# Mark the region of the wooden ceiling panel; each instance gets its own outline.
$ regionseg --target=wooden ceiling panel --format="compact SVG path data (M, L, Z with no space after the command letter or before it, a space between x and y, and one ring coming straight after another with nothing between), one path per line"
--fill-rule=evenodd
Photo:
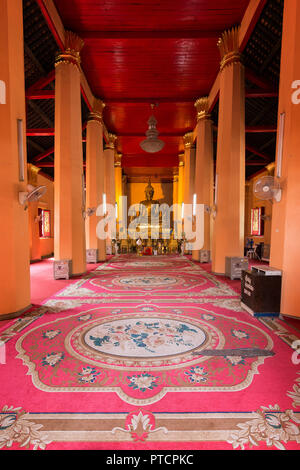
M183 40L175 39L164 39L162 45L162 39L86 40L82 55L82 64L94 94L107 99L121 100L127 98L165 98L181 100L195 98L204 94L208 93L217 73L220 59L216 38Z
M239 22L250 0L195 0L184 1L180 0L107 0L103 1L95 0L55 0L56 5L66 27L73 30L98 31L115 30L119 31L130 30L136 31L141 30L174 30L178 29L207 30L222 30L231 25Z
M196 116L194 104L194 100L184 103L162 103L154 99L152 101L159 105L152 110L150 104L146 102L133 104L129 103L114 103L106 102L106 107L104 110L104 119L106 124L111 131L121 136L144 135L148 128L148 120L153 113L157 121L157 128L160 134L181 135L194 128L196 121Z
M178 165L178 154L183 151L183 135L193 129L196 123L196 111L193 105L196 99L209 93L219 70L220 57L217 42L222 32L236 24L240 23L250 0L163 0L54 0L65 28L77 33L84 41L85 45L82 51L82 67L94 95L105 102L104 120L108 130L118 136L118 150L123 156L123 167L159 167L166 168ZM154 114L158 122L157 127L161 138L165 143L164 149L156 155L147 154L142 151L139 144L144 138L148 126L147 121L152 113L150 103L157 103Z

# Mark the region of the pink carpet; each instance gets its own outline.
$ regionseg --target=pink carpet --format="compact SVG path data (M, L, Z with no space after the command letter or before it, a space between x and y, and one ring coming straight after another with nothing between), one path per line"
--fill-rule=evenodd
M295 323L278 318L255 318L241 309L239 301L239 282L212 276L208 265L196 265L186 257L175 256L141 257L124 255L113 258L100 265L89 265L86 276L68 281L53 281L51 260L32 265L32 299L34 307L20 318L0 324L0 340L5 341L6 363L0 366L0 448L7 449L29 448L93 450L102 449L144 450L265 449L300 449L300 386L299 367L292 358L292 343L300 336Z

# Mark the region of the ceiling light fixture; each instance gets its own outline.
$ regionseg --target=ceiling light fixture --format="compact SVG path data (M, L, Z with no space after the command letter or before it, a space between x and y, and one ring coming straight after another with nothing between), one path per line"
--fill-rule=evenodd
M150 153L155 153L159 151L163 148L165 144L162 140L158 139L159 134L156 128L157 122L153 114L149 119L148 122L149 127L146 133L147 138L143 141L140 144L141 147L145 152ZM155 105L151 103L151 107L153 111Z

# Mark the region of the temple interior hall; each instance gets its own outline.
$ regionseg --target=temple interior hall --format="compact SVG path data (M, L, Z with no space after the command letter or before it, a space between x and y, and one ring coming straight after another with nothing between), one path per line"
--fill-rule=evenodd
M299 58L300 0L0 0L0 214L1 218L0 323L0 448L66 450L165 450L300 449L300 294L298 277L300 272L300 62Z

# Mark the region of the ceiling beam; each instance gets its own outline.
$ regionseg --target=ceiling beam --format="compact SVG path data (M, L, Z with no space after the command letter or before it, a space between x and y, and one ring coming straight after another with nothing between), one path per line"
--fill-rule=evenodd
M55 136L55 128L35 128L33 129L27 129L26 134L28 137L47 136ZM246 133L277 133L277 126L248 126L244 129ZM182 138L184 134L192 131L186 130L182 132L178 132L160 133L159 136L163 138L174 137L178 137ZM124 138L128 137L133 138L140 138L145 137L145 133L120 133L116 136L119 138ZM83 132L86 128L86 123L81 127ZM214 129L217 129L217 126L214 126ZM83 141L87 141L84 138Z
M246 166L264 166L264 167L266 166L266 162L259 160L261 161L246 161ZM272 161L270 159L270 161L268 163Z
M272 158L272 157L268 155L263 153L258 149L249 145L246 145L246 150L257 156L261 157L264 161L265 162L270 162ZM246 162L247 164L247 159Z
M106 99L105 102L106 105L116 105L139 104L147 104L158 103L160 104L165 103L184 104L188 105L192 104L197 100L194 98L188 98L168 97L146 98L129 98L122 99L124 98L116 98ZM44 90L35 86L26 91L26 98L32 100L55 99L55 90ZM273 89L248 89L245 93L246 98L269 98L278 97L278 91Z
M35 166L36 166L40 168L54 168L54 161L52 162L48 162L44 163L46 162L41 163L39 162L35 162ZM86 167L86 163L84 161L83 163L83 167Z
M35 142L30 139L27 139L27 144L34 149L41 153L45 152L45 150L42 146Z
M26 93L26 98L32 100L54 99L55 99L55 90L47 90L37 89L33 89L31 90L27 90Z
M46 75L41 78L35 83L29 87L26 91L26 95L31 93L37 90L41 90L51 83L55 80L55 71L54 69L47 75Z
M37 4L38 4L43 15L49 28L52 33L55 40L61 50L64 50L65 36L64 27L56 9L53 3L46 0L36 0Z
M270 89L248 89L247 91L246 89L245 96L247 98L275 98L279 96L278 90Z
M275 133L277 132L277 128L278 127L269 125L270 126L264 125L260 126L246 126L245 128L245 132L248 133ZM216 132L218 130L218 126L213 126L213 128Z
M55 135L54 130L54 128L50 128L46 129L34 128L36 129L27 129L26 134L27 137L30 137L53 136Z
M247 126L246 129L246 133L276 133L277 131L277 126Z
M261 89L268 90L272 89L272 86L269 81L258 75L252 70L248 67L246 67L245 70L245 78L249 81L257 86Z
M32 159L34 163L37 163L43 160L54 153L54 147L50 147L52 148L48 149Z
M244 15L243 19L241 23L240 36L240 46L239 48L242 53L244 50L258 21L261 14L268 0L250 0L248 7Z

